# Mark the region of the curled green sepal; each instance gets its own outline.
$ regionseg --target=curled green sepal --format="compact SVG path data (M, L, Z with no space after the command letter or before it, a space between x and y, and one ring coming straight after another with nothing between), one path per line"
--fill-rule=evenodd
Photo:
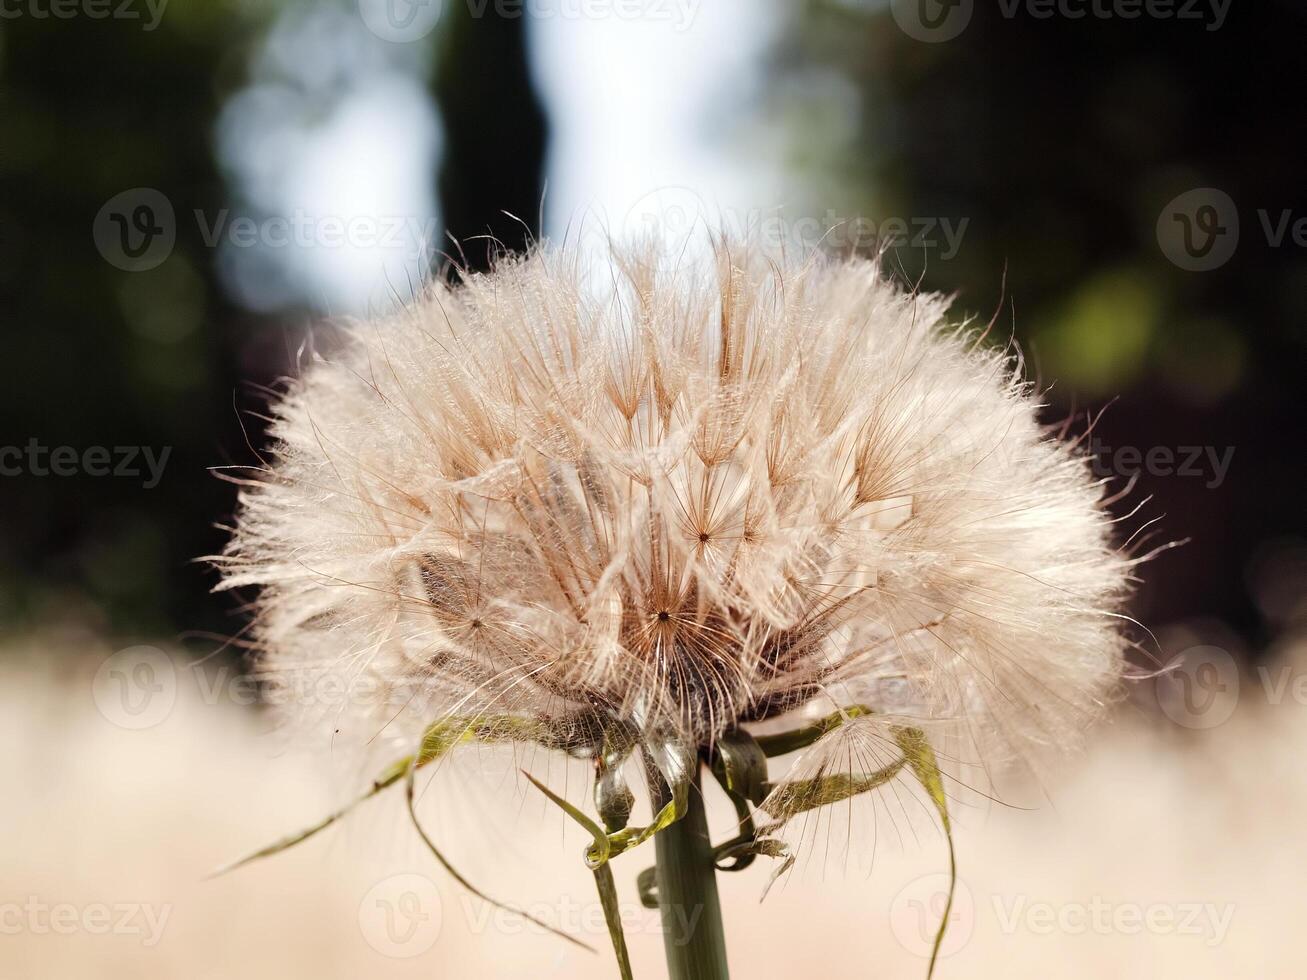
M927 980L932 976L948 925L956 887L956 858L943 782L936 756L925 735L919 728L896 727L892 730L896 740L915 776L930 797L940 816L946 837L949 859L949 890L941 922L934 941L928 969Z
M594 759L596 774L594 788L595 805L608 833L617 833L626 827L634 804L634 796L623 775L623 769L635 746L635 739L628 733L620 729L613 732L606 732L599 750Z
M594 870L613 858L640 845L685 815L688 807L689 781L679 777L672 787L673 798L659 811L650 825L643 827L626 827L614 833L605 833L576 807L559 797L527 774L528 779L571 816L592 832L594 840L587 848L584 856L587 866ZM669 749L668 769L678 773L684 771L684 760Z
M725 843L714 849L714 859L719 871L740 870L742 859L747 858L751 859L760 855L775 858L783 858L788 856L788 846L778 838L756 837L749 839L741 839ZM728 867L725 862L733 862Z
M661 908L658 896L656 876L657 872L656 866L652 866L642 870L637 877L637 887L639 898L643 907L656 910Z
M810 746L829 732L850 720L864 715L873 714L872 709L862 705L850 705L813 723L788 732L756 736L756 742L768 758L784 755Z
M667 827L684 816L688 808L688 783L679 783L672 787L674 797L657 814L653 823L645 827L629 827L607 837L609 851L604 860L610 859L642 844Z
M415 757L405 776L405 786L408 811L414 828L423 842L443 868L463 887L472 894L493 906L522 917L567 941L591 952L595 951L593 947L534 916L520 909L492 898L470 883L445 857L422 826L416 812L415 789L415 779L419 755Z
M759 855L783 860L781 864L774 869L760 897L760 901L764 900L776 881L795 864L795 856L784 841L778 838L765 836L768 831L775 829L780 825L773 825L763 830L763 835L747 839L738 839L714 848L714 861L719 871L739 870L751 863Z
M885 767L869 774L858 776L850 774L822 775L814 778L781 782L773 785L769 794L761 805L761 809L778 820L783 822L802 812L838 802L883 786L896 776L909 761L906 756Z
M712 763L713 773L727 793L759 805L766 796L767 770L767 757L759 743L750 733L741 729L734 729L721 736L713 746Z
M673 741L660 741L644 744L649 763L656 768L671 788L672 797L655 816L653 822L645 827L627 827L606 836L608 853L601 856L601 849L597 842L588 849L587 862L595 866L642 844L684 816L688 809L688 791L698 760L696 753L692 749Z
M795 861L795 856L790 852L786 843L778 838L763 837L748 840L738 839L714 848L714 860L719 870L740 870L760 855L781 859L782 863L773 872L759 900L764 900L774 883L791 868ZM656 867L649 867L642 870L637 877L637 889L642 906L649 909L659 909L660 905L657 888ZM732 862L727 868L721 862Z
M758 837L750 801L760 802L766 796L766 759L748 733L741 733L747 741L732 739L732 745L728 747L719 742L713 755L711 771L734 806L739 832L735 838L714 848L714 864L718 871L743 871L754 862L757 853L746 848Z
M585 860L593 873L622 980L632 980L633 976L623 928L614 880L608 862L608 837L604 830L580 810L523 770L523 775L544 794L592 835L594 842L591 847L603 857L598 864L591 864L591 848L587 848Z

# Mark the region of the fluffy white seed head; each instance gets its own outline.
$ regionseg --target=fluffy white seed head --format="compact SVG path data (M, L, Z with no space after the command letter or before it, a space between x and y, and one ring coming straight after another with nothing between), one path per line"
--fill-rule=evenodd
M870 260L811 257L789 262L746 245L722 245L703 261L653 248L614 248L597 270L574 250L544 248L455 288L433 283L416 303L386 319L345 328L331 353L316 354L274 407L274 455L244 488L238 527L224 559L224 588L257 587L256 655L268 679L301 689L305 678L375 691L363 723L407 732L448 712L512 714L559 724L598 717L702 746L736 725L857 703L894 716L947 723L983 752L1025 755L1034 744L1071 742L1101 707L1120 673L1123 642L1114 620L1130 564L1111 547L1108 521L1086 461L1039 426L1035 396L1016 359L947 321L945 299L897 289Z

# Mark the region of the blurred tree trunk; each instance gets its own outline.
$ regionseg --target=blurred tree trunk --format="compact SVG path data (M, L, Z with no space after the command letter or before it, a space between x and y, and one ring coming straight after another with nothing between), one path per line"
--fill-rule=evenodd
M212 129L224 92L219 83L225 56L257 35L261 22L228 0L207 0L207 4L171 6L153 30L123 18L17 16L0 22L0 357L9 368L0 389L3 444L113 453L113 471L97 476L81 465L62 477L33 469L3 480L4 503L0 510L0 623L97 616L109 634L159 636L190 628L228 632L233 620L208 594L213 576L193 559L221 549L227 535L215 526L234 508L234 489L207 469L244 451L246 435L233 408L233 393L243 383L272 382L240 360L249 339L272 333L269 319L236 309L217 280L215 255L191 215L198 208L212 218L228 204L211 152ZM98 250L94 232L109 201L142 188L170 202L171 216L149 215L176 235L158 267L129 271ZM146 450L167 461L156 480L146 481L141 454ZM258 419L249 418L247 438L259 443Z
M445 138L438 188L445 227L459 245L446 241L444 247L458 264L473 270L484 270L499 250L522 251L539 232L547 120L531 80L527 58L526 17L498 17L490 5L477 17L469 4L450 4L447 10L435 80L435 94L442 116Z

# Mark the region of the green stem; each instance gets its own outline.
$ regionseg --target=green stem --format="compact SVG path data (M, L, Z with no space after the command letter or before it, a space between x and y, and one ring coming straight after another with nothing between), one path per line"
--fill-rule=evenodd
M688 808L685 815L658 833L654 839L656 851L656 878L669 980L728 980L729 976L712 846L709 835L700 778L697 772L688 792ZM671 791L659 775L650 773L650 787L656 813L671 800Z

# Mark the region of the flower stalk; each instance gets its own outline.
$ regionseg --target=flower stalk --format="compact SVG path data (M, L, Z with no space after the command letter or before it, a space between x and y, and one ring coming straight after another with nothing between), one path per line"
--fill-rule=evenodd
M655 836L657 893L664 935L665 953L670 980L726 980L729 976L713 849L709 835L701 780L697 773L689 788L686 814ZM672 800L672 792L659 774L650 773L650 789L656 811Z

